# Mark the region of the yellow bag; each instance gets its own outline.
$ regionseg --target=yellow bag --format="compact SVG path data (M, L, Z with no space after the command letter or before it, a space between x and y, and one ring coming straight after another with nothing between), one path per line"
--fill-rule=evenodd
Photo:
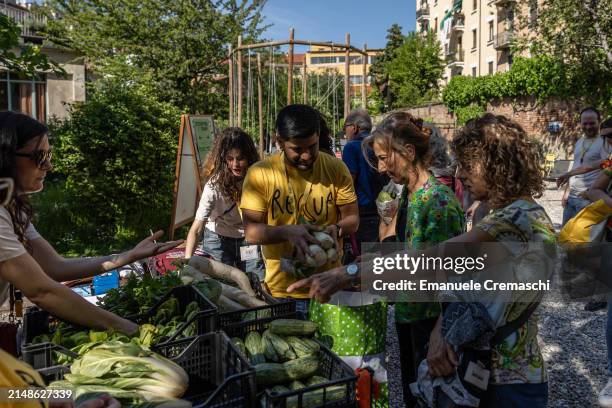
M558 238L558 242L563 243L579 243L598 242L600 236L605 230L608 218L612 215L612 207L607 206L604 201L601 199L584 208L573 218L569 220L561 230Z

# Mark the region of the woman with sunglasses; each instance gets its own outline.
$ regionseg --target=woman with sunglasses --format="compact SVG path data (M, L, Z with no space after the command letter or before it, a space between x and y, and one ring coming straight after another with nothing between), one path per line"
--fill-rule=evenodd
M14 179L15 190L4 207L0 208L0 305L7 299L10 283L31 301L43 309L60 318L82 326L103 329L114 329L129 334L136 332L138 328L136 324L99 308L90 303L59 282L81 279L107 272L140 259L160 253L172 248L181 242L157 243L163 232L159 231L141 242L135 248L120 254L101 257L66 259L59 255L53 248L36 230L31 221L33 214L32 208L28 201L28 195L42 191L46 174L52 170L50 145L46 126L25 114L5 111L0 113L0 176Z

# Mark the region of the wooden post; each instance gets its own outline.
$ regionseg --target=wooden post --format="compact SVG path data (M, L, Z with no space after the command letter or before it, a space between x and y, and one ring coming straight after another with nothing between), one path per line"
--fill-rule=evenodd
M344 119L348 116L350 109L350 35L348 32L346 35L346 42L345 65L345 70L344 91L345 95L344 96Z
M229 74L228 89L229 89L228 93L229 97L229 126L233 126L234 122L234 87L233 76L234 78L233 59L232 46L230 43L229 50L228 58Z
M293 80L293 73L294 51L294 29L291 27L290 32L289 49L288 56L289 60L288 61L288 80L287 101L287 105L292 104Z
M303 70L303 74L302 77L303 81L302 86L303 84L303 102L305 105L308 104L308 84L307 67L306 56L304 56Z
M259 134L259 151L260 157L263 161L264 155L264 128L263 105L263 87L262 72L261 57L260 53L257 53L257 73L258 95L258 100Z
M361 93L362 93L361 97L362 101L362 108L367 110L367 98L366 94L367 90L367 65L369 57L367 53L367 44L364 44L364 46L363 50L365 54L362 58L363 58L363 63L362 82Z
M236 126L242 127L242 118L243 88L242 57L242 53L239 49L237 52L237 71L238 69L237 77L238 75L237 82L238 82L237 87L238 87L237 91L238 95L237 120ZM238 38L238 47L241 47L242 43L242 38L241 34Z

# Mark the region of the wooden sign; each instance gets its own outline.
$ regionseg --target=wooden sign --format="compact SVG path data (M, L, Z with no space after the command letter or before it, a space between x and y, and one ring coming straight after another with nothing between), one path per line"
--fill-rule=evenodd
M214 136L214 122L212 116L200 116L182 115L179 136L176 165L175 182L173 193L173 203L171 221L169 232L170 239L174 239L175 230L187 224L191 223L194 219L203 187L200 171L204 163L205 157L211 147Z

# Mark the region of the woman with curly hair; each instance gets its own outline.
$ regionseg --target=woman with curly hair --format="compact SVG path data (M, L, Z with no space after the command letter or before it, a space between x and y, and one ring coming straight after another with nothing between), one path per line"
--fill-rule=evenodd
M541 154L520 125L502 116L487 114L480 118L471 121L455 135L451 145L458 164L458 176L476 200L487 201L492 211L469 231L426 251L426 255L451 254L454 258L473 257L479 250L478 243L501 243L486 250L495 250L488 257L496 260L495 270L486 272L525 277L527 272L540 270L546 261L540 257L526 258L520 263L514 261L522 256L528 244L542 244L546 249L555 243L554 227L546 212L534 199L542 195L544 187L540 168ZM457 368L469 361L467 352L475 342L493 338L496 333L504 333L504 337L489 344L490 358L489 380L479 402L479 407L545 407L547 403L547 376L537 339L538 325L537 315L533 313L537 306L540 292L534 291L528 299L516 297L521 294L509 291L501 293L498 298L486 299L477 292L472 294L445 293L442 313L431 335L426 363L422 363L419 372L419 384L414 388L419 397L430 402L432 387L420 387L421 382L445 377L441 384L457 384L453 379L459 381ZM324 301L337 291L354 283L356 275L347 273L347 267L341 267L295 283L296 287L310 287L312 297ZM481 321L477 327L458 324L458 316ZM372 271L371 264L365 264L360 271Z
M81 279L104 273L133 262L171 249L181 242L155 243L164 233L160 231L145 239L132 249L119 254L101 257L67 259L59 255L50 244L37 231L32 223L33 211L28 199L30 195L43 190L46 174L52 170L52 153L48 135L48 127L23 113L5 111L0 113L0 177L13 179L15 188L5 207L0 207L0 305L8 298L10 283L31 301L41 308L62 319L83 326L102 329L112 329L131 334L137 331L138 325L99 308L85 300L60 282Z
M242 185L248 169L253 164L260 159L251 137L241 129L236 127L228 127L216 139L207 159L205 176L206 182L194 220L187 236L185 257L189 258L193 255L198 237L203 233L202 251L216 260L238 268L246 272L255 272L263 280L263 263L260 256L255 259L242 260L240 248L249 245L245 242L243 222L238 208L242 191Z

